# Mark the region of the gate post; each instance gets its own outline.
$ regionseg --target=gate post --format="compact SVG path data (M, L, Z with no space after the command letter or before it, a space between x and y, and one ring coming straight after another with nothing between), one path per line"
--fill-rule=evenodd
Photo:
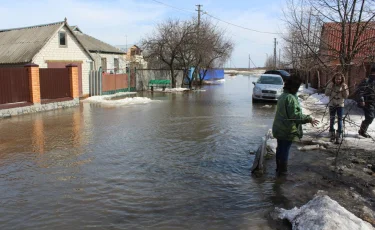
M68 64L70 65L66 65L66 68L68 68L69 72L70 88L71 86L70 93L71 91L70 96L74 99L79 97L79 92L78 75L78 69L77 65L73 64Z
M27 64L23 67L26 69L29 80L30 99L32 103L36 104L40 104L41 102L41 97L40 86L39 65L32 63L28 63L30 64Z

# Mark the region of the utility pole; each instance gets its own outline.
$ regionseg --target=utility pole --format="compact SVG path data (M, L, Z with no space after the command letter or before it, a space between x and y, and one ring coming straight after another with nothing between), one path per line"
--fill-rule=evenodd
M198 9L196 10L198 13L197 31L197 42L199 38L200 25L201 9L202 6L204 6L199 4L197 5L196 5ZM196 74L196 82L198 79L198 77L200 73L200 69L199 66L196 66L197 69L195 70ZM199 60L199 56L197 59Z
M249 56L249 60L248 67L250 70L250 60L251 62L250 53Z
M201 11L201 7L204 5L197 4L199 5L195 5L199 8L195 11L198 11L198 29L200 25L200 19Z
M280 58L281 50L279 47L279 56L278 60L279 58L278 63L278 67L280 70L281 66L281 59Z
M127 47L128 49L127 45L128 47L127 42L127 35L125 35L126 39L126 47L125 48L126 52L128 52Z
M276 51L276 45L277 41L275 37L274 39L274 61L273 59L274 63L274 69L276 69L276 54L277 56Z

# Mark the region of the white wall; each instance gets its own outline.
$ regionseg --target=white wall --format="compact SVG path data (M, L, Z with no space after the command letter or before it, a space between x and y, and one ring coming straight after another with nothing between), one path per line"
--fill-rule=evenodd
M101 58L106 58L107 62L107 65L108 73L111 69L113 72L114 66L114 60L116 57L119 61L119 66L120 70L125 70L126 66L126 62L127 63L124 57L124 55L120 54L111 54L95 53L91 52L91 54L93 57L95 61L95 63L94 70L98 70L101 65Z
M60 29L38 53L38 54L34 56L32 62L39 65L40 68L47 68L47 61L71 61L82 62L82 85L83 95L89 95L89 76L90 64L91 58L81 46L75 38L65 26ZM67 47L59 47L59 32L64 30L67 34Z

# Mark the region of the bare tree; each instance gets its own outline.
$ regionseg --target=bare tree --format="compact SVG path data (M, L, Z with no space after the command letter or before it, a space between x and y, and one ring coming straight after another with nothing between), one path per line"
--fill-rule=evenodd
M274 57L272 54L271 56L267 56L264 66L265 68L269 70L274 69Z
M142 46L144 50L145 55L145 59L150 62L161 64L168 68L171 72L172 86L174 89L176 86L176 81L177 71L179 64L177 58L179 54L179 50L181 45L187 42L191 31L187 30L183 30L183 26L184 22L177 20L170 19L158 25L154 33L147 38L142 41Z
M221 66L229 59L231 54L233 50L233 42L225 37L225 31L221 30L214 25L209 21L204 21L201 25L199 29L199 44L197 49L200 62L197 69L203 73L199 75L199 84L202 85L202 83L205 78L207 71L212 68Z
M169 19L169 20L158 25L156 31L142 42L146 60L153 66L166 67L171 71L172 79L172 87L176 87L175 70L180 69L185 70L184 78L188 83L191 89L194 79L189 79L188 72L191 67L194 67L194 71L193 76L199 75L201 68L205 73L195 80L201 84L208 69L213 68L225 62L231 55L233 48L233 43L228 39L226 39L224 31L220 30L209 21L205 20L199 23L199 28L197 21L194 19L183 21Z
M318 65L329 72L338 71L342 72L348 80L348 86L352 85L351 80L350 71L354 61L360 59L364 60L369 58L374 53L372 49L375 37L366 36L367 30L372 29L375 15L374 11L375 5L375 0L289 0L285 17L289 30L289 34L284 38L286 42L289 53L289 60L293 67L300 68L305 71L310 70ZM339 64L339 68L335 67Z

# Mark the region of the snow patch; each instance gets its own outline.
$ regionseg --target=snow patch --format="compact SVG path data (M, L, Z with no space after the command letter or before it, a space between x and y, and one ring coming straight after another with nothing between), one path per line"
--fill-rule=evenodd
M322 230L352 230L356 229L367 230L374 230L371 224L357 217L339 204L339 203L333 200L327 195L316 195L313 199L306 204L298 208L296 207L290 210L286 210L281 208L276 208L276 212L278 213L278 218L283 219L289 220L292 224L292 230L303 230L307 229Z
M97 103L108 106L120 106L129 105L142 104L146 104L157 100L151 100L150 98L142 97L129 97L121 99L115 100L111 100L114 98L132 94L137 94L135 93L116 93L118 94L99 96L92 96L82 101L84 102Z
M221 79L219 80L208 80L206 81L205 79L204 84L212 85L225 83L225 79Z
M162 92L171 93L175 93L180 92L187 91L190 89L186 88L165 88L164 92L162 88L154 88L154 91L157 92Z
M272 108L272 105L265 105L260 108Z
M375 145L375 121L369 127L367 132L374 138L364 138L358 135L359 126L364 118L364 113L362 109L358 108L356 102L350 99L345 100L344 117L344 138L343 147L348 147L358 146L361 148L370 150L374 149ZM301 97L300 103L304 114L308 114L319 120L320 124L316 127L312 127L311 125L305 125L304 127L308 131L304 133L310 135L317 135L313 138L323 138L328 136L329 124L329 111L328 106L329 98L323 94L314 93L310 95L306 94L302 94L298 97ZM312 88L302 90L299 92L315 92L316 90ZM335 124L335 128L338 126Z

